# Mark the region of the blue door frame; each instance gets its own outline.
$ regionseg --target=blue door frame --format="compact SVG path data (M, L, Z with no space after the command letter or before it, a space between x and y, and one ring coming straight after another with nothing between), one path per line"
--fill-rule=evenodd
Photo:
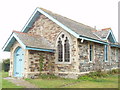
M24 65L24 52L21 47L19 47L15 50L14 55L14 77L23 77Z

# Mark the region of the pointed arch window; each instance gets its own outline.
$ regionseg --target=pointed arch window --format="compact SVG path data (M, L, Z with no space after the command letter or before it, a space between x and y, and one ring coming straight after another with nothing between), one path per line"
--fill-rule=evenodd
M65 62L69 62L70 60L70 47L68 38L66 36L64 47L64 56Z
M61 38L59 38L58 45L58 60L59 62L63 62L63 47L62 43Z
M61 34L59 38L58 37L57 45L58 59L57 58L58 62L64 63L65 61L66 63L70 62L70 44L69 39L65 34Z

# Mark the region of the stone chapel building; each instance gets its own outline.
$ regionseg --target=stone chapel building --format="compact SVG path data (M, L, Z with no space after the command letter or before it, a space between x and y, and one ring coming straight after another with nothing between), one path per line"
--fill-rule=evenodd
M100 30L96 30L96 29L86 25L77 22L62 16L49 11L42 8L36 8L36 9L24 27L21 32L17 31L13 31L8 40L3 47L3 50L11 53L10 62L10 67L9 76L15 77L32 78L36 78L38 77L40 73L51 74L53 74L61 77L70 78L77 78L79 75L91 72L91 71L104 70L109 70L118 68L120 63L119 64L120 58L120 44L116 42L115 36L114 36L112 31L111 28L107 28Z

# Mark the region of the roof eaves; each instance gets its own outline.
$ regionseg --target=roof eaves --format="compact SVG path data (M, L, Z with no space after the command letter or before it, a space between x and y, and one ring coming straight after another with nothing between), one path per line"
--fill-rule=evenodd
M120 45L110 44L111 47L116 47L120 48Z
M79 34L78 34L66 26L64 25L60 22L45 12L39 8L38 7L38 11L44 15L57 24L67 31L71 34L77 38L79 38Z
M79 34L79 38L80 38L90 41L102 44L106 44L104 45L109 44L107 42L98 40L96 39L91 38L80 35Z
M13 31L12 33L5 44L2 49L4 51L10 51L10 49L6 50L6 48L12 43L10 42L15 43L11 41L13 40L11 39L15 38L25 50L26 47L24 43L23 45L23 43L17 36Z
M98 37L98 38L102 40L102 38L93 32L94 35Z
M103 40L107 40L110 34L111 34L115 43L117 42L113 33L112 30L109 30L109 32L105 39Z
M39 17L40 13L38 12L38 8L36 8L28 20L23 28L22 28L21 32L27 32L29 28L31 28L33 23L34 23L35 20Z
M66 26L64 25L60 22L48 14L43 10L40 8L36 8L36 9L33 14L30 18L25 26L22 31L23 32L27 32L25 31L26 29L28 24L29 24L33 17L35 17L35 15L37 12L38 11L42 14L44 15L57 24L67 31L71 34L77 38L85 38L83 39L87 40L99 43L104 44L106 44L106 42L105 42L91 38L80 35L72 30ZM34 18L33 20L35 20Z
M27 46L26 49L29 50L33 50L42 51L51 52L55 52L55 50L51 49L38 48L30 47Z

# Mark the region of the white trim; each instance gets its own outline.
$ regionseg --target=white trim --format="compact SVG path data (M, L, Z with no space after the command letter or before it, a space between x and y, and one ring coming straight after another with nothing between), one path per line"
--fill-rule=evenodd
M95 48L94 43L90 42L88 44L88 55L89 63L94 63L95 55L95 49L94 51ZM93 46L92 51L92 61L90 61L90 45L92 45Z
M115 51L115 59L117 63L119 60L118 48L116 48Z
M77 38L80 38L80 39L85 39L85 40L88 40L93 42L102 43L102 44L106 44L105 42L99 40L91 39L92 38L84 37L79 35L78 33L75 32L73 30L66 26L51 16L49 14L42 10L43 9L37 8L35 10L34 12L22 30L22 32L25 32L29 24L30 23L33 21L32 18L34 18L35 17L36 13L40 13L44 15L54 22L58 25L63 28L62 28L74 36L72 35ZM37 12L38 11L38 12Z
M104 62L108 62L108 45L104 45ZM107 47L107 52L106 50ZM106 56L107 53L107 58Z
M105 39L106 40L107 40L111 32L112 31L109 31Z
M71 51L72 41L70 35L66 32L61 32L58 36L56 40L56 45L55 45L57 49L57 47L59 38L61 38L62 43L63 47L63 62L59 62L58 59L58 50L56 50L56 54L55 57L56 55L55 63L58 64L71 64L72 56L71 54L72 50ZM67 37L69 41L70 47L70 62L65 62L64 59L64 42L66 38L65 37ZM64 38L62 38L62 33L63 35L64 33Z
M26 49L26 47L17 36L17 34L16 36L13 32L13 35L23 48Z
M110 32L112 36L114 41L117 42L113 33L112 30L109 30L109 32L107 36L104 40L107 40L110 34Z
M22 30L22 32L24 32L28 25L32 20L32 19L35 15L37 12L38 11L42 14L44 15L57 24L67 31L71 34L77 38L79 38L79 34L78 34L72 30L70 29L66 26L61 23L57 20L55 19L51 16L45 12L41 9L40 8L36 8L32 15L25 25Z
M3 49L4 52L6 48L13 38L14 38L19 42L23 49L24 48L25 50L26 47L17 36L15 33L12 33L8 40L2 49Z
M92 33L100 39L103 40L102 38L97 35L98 34Z
M21 32L24 32L25 31L25 27L26 29L28 25L38 10L38 9L37 7L31 16L28 20L24 27L23 28Z

